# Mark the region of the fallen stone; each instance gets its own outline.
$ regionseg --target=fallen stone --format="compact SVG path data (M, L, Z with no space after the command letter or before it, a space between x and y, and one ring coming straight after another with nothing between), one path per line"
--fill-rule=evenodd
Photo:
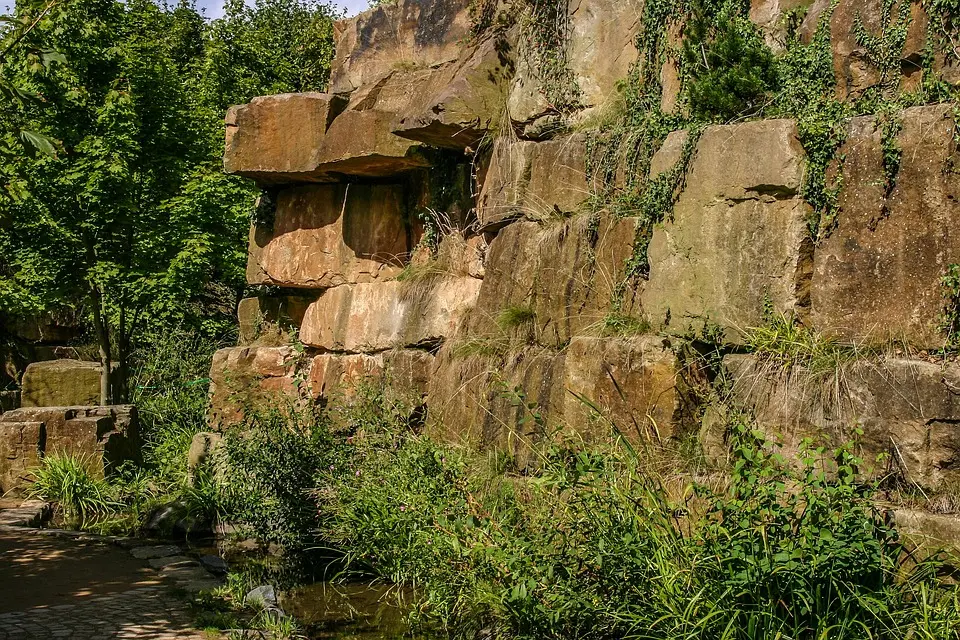
M881 136L873 117L855 118L840 154L844 159L836 225L822 241L815 252L812 291L812 323L817 329L850 341L882 343L892 339L923 348L942 348L945 338L938 327L944 299L940 281L951 264L960 262L960 175L953 168L959 158L953 140L954 123L950 106L939 105L907 109L901 114L902 128L896 140L903 152L895 187L887 193Z
M223 558L213 555L202 555L199 559L202 566L210 572L216 575L226 575L229 570L229 565Z
M50 520L52 516L52 506L42 501L31 500L23 502L16 507L0 509L0 526L6 526L36 528L41 526Z
M642 295L643 308L655 325L673 334L697 334L712 324L721 327L726 342L740 343L743 329L762 324L766 308L780 314L802 314L808 303L813 246L806 223L811 210L799 193L804 173L804 153L797 137L795 122L787 120L767 120L742 124L709 127L701 137L686 180L686 185L673 210L672 219L655 227L648 249L650 276Z
M247 274L248 284L263 284L294 288L323 289L337 286L392 278L399 274L416 242L404 213L404 190L398 185L305 185L283 190L277 197L277 206L272 228L258 228L252 233ZM275 304L285 303L292 324L299 325L309 300L285 297Z
M216 452L222 445L223 436L219 433L203 432L194 435L188 452L187 461L188 476L192 483L195 477L197 470L203 467L208 467L215 460Z
M271 609L278 609L278 601L275 589L272 585L262 585L251 590L244 596L244 604L248 606Z

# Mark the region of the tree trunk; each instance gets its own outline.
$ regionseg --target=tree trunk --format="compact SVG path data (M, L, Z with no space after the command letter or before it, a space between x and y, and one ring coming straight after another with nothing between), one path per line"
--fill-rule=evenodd
M100 381L100 405L105 406L111 404L111 374L112 362L110 332L103 314L102 301L102 294L93 286L91 294L93 301L94 326L97 336L101 364Z

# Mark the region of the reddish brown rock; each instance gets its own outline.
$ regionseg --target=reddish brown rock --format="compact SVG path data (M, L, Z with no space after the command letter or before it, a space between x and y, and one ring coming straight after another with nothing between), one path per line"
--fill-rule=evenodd
M336 55L331 67L330 93L348 93L375 82L397 69L425 68L456 60L460 55L463 42L470 33L471 23L468 0L435 0L429 3L417 0L401 0L395 3L384 3L355 17L335 24Z
M298 288L321 289L341 285L395 277L407 261L416 239L404 215L404 190L397 185L313 185L284 189L277 197L277 207L272 229L260 228L253 230L247 270L249 283Z
M308 307L316 298L308 296L263 296L242 299L238 306L238 315L241 343L248 344L257 340L268 333L278 336L286 335L292 330L298 330Z
M231 108L226 115L226 145L224 155L224 168L227 173L235 173L255 179L264 184L278 183L322 181L327 178L318 171L324 138L331 123L345 104L344 100L327 94L303 93L257 97L248 104Z
M320 354L313 359L309 378L311 394L314 401L327 402L348 401L354 397L360 384L377 385L387 385L393 391L402 394L415 401L425 396L432 371L434 356L427 352L418 350L398 349L371 355L363 354Z
M588 138L586 134L576 134L562 138L538 143L522 141L512 142L501 140L496 143L484 180L478 203L478 215L483 225L496 225L499 221L519 217L541 221L559 218L584 210L593 190L586 174L586 149Z
M421 282L399 282L395 281L338 287L327 291L308 309L301 330L301 340L309 346L332 351L357 353L381 351L397 347L436 344L456 334L465 315L473 306L480 288L480 281L472 278L439 278Z
M488 38L477 45L460 60L437 72L426 98L418 95L401 115L394 130L397 135L434 146L458 149L474 148L484 137L496 132L500 124L508 84L513 74L513 62L509 42L498 36Z
M655 228L648 250L650 278L643 291L643 309L654 323L676 333L698 332L711 323L721 326L729 342L741 341L741 330L762 324L764 309L769 305L780 314L801 313L807 304L813 246L806 223L811 209L799 194L804 172L804 155L792 120L768 120L735 125L709 127L702 135L671 220Z
M881 136L872 118L855 118L841 154L845 159L836 226L822 242L815 253L812 295L812 321L818 329L854 341L884 341L892 337L926 349L942 346L944 338L937 328L942 305L941 279L950 264L960 262L960 177L955 169L958 157L953 135L954 125L949 106L911 107L902 114L902 129L896 141L903 153L894 189L887 195Z
M249 414L276 408L282 409L299 406L304 395L302 389L305 385L307 363L291 346L278 347L241 347L221 349L214 356L210 373L210 425L216 430L241 422Z
M126 461L137 462L141 461L141 443L135 407L124 405L97 407L35 407L12 410L0 415L0 493L22 490L30 479L30 472L40 464L40 458L46 455L62 454L79 457L95 475L102 476Z
M724 367L732 383L733 399L750 409L763 429L784 438L788 450L795 450L803 437L812 437L831 444L855 440L866 463L877 474L887 473L888 467L897 470L909 481L931 488L954 483L960 478L956 463L960 456L960 432L956 428L960 415L960 367L954 364L944 366L923 361L893 358L879 361L858 361L834 372L811 373L803 368L788 370L766 364L754 356L732 355L724 358ZM889 455L889 460L877 463L880 454ZM854 429L863 430L858 437Z
M430 163L418 153L418 147L411 141L392 134L395 115L390 112L370 109L361 111L347 110L333 121L321 145L319 169L332 178L342 175L372 178L395 176L417 168L429 167Z

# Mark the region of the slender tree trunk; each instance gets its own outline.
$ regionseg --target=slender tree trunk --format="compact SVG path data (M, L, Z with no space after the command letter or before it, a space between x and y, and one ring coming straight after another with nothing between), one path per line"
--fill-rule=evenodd
M91 294L93 304L94 326L98 341L101 367L100 380L100 405L105 406L111 404L111 374L112 364L110 332L103 311L103 301L101 293L96 287L91 287Z
M129 363L132 323L128 323L125 304L120 311L120 324L117 341L118 362L117 381L114 400L118 403L125 403L129 401Z

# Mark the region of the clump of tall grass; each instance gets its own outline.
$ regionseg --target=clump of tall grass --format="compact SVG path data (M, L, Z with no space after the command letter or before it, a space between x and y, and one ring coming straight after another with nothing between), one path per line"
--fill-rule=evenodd
M80 528L88 527L114 515L122 505L115 497L113 488L103 477L96 474L93 470L99 462L91 456L77 455L53 454L42 458L40 465L33 473L34 481L30 491L31 495L54 504L60 515L68 526Z
M744 333L744 342L748 349L770 364L783 369L801 368L812 374L832 374L859 357L866 355L866 350L859 346L845 343L834 337L828 336L803 325L794 318L788 316L771 314L764 325L748 328Z

